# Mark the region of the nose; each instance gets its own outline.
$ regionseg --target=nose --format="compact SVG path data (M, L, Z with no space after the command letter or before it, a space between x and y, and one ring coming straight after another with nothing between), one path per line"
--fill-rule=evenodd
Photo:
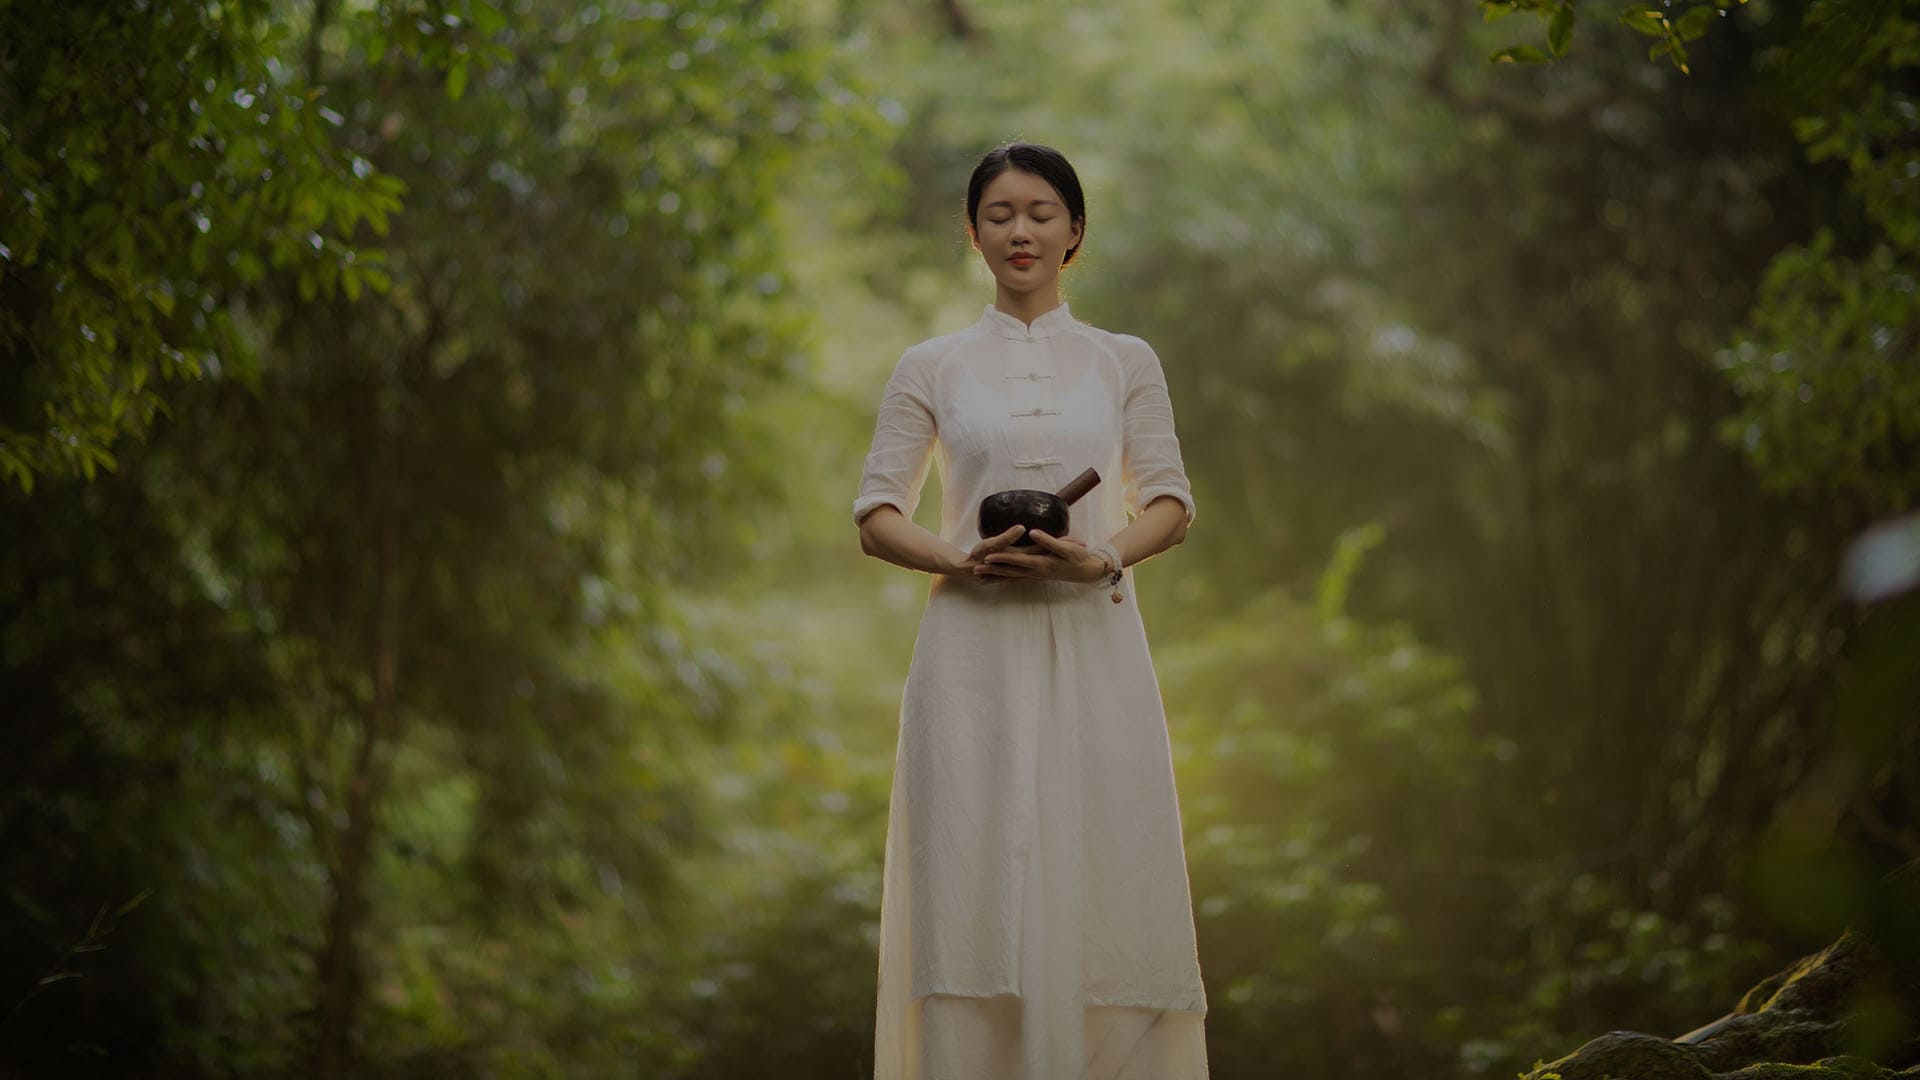
M1018 214L1013 217L1009 238L1016 244L1028 243L1030 239L1030 220L1023 214Z

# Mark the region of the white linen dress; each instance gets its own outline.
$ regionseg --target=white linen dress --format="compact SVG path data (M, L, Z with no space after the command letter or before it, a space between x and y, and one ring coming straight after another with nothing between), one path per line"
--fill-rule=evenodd
M1203 1022L1205 1012L1166 721L1129 572L1115 604L1105 584L934 577L904 691L885 857L875 1042L875 1080L1199 1080L1207 1075ZM1077 323L1064 304L1028 325L989 306L975 326L909 348L888 380L854 508L855 521L884 503L912 516L931 457L943 477L942 536L964 550L978 543L977 508L984 495L1011 487L1056 490L1091 465L1104 481L1072 507L1069 536L1097 544L1154 499L1169 495L1194 513L1161 364L1146 342Z

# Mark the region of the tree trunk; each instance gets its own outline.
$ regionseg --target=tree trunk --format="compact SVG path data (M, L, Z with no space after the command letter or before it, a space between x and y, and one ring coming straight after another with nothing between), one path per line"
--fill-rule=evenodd
M346 821L333 871L333 901L320 960L320 1023L313 1073L322 1080L339 1080L350 1075L354 1061L354 1023L361 998L362 976L357 935L365 914L366 885L376 831L381 757L394 732L398 650L396 606L397 532L391 501L383 500L370 646L373 691L363 721L362 737L347 786Z
M311 85L317 86L321 80L324 52L322 44L322 35L331 17L336 0L314 0L312 7L312 20L308 32L306 47L307 78Z

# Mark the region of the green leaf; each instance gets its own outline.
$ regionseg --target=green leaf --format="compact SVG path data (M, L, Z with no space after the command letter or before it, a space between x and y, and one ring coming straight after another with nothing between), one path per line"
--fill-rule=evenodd
M1694 41L1707 33L1717 15L1715 8L1704 3L1690 8L1673 23L1675 33L1684 41Z
M1561 57L1565 55L1575 22L1575 12L1571 3L1566 3L1556 10L1549 23L1548 32L1548 48L1554 57Z
M1620 22L1632 29L1651 36L1667 37L1668 25L1665 13L1658 7L1653 5L1639 4L1624 10L1619 17Z
M467 85L469 74L469 66L467 61L463 58L456 61L449 67L446 78L446 91L450 99L457 101L462 97Z
M114 910L113 915L116 919L125 916L142 904L152 893L151 887L142 890Z
M0 471L13 479L20 487L23 493L30 495L33 489L34 471L26 459L8 447L7 442L19 443L23 441L9 433L0 434L0 457Z
M1497 63L1537 64L1550 62L1551 58L1543 51L1535 46L1525 45L1516 45L1498 51L1491 55L1490 62Z
M505 28L507 21L496 5L485 0L476 0L471 9L471 17L475 27L482 36L490 36Z

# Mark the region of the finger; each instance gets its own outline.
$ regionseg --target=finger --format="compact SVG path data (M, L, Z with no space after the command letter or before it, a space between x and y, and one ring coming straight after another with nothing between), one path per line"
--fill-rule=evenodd
M1016 524L996 536L985 538L976 546L973 553L977 558L987 553L1001 550L1013 544L1025 530L1025 526Z
M990 553L979 561L979 565L1007 569L1035 571L1059 561L1055 555L1015 550Z
M1004 564L987 564L983 563L976 567L974 572L976 577L986 579L1003 579L1026 578L1033 576L1030 572L1021 567Z
M1036 570L1051 562L1057 561L1057 557L1050 554L1036 554L1012 551L991 553L981 560L984 564L1017 566L1032 570Z
M1042 530L1031 530L1030 535L1038 544L1053 553L1060 555L1075 554L1074 544L1078 541L1068 541L1057 538ZM1078 546L1084 547L1083 543Z

